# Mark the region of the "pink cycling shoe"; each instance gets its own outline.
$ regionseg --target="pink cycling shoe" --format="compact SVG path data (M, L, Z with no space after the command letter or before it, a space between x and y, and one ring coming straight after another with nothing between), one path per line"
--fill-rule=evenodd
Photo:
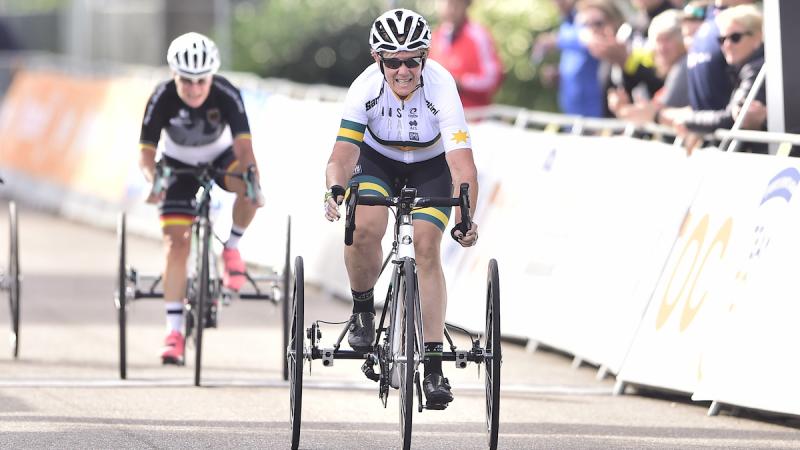
M174 330L169 333L165 339L165 345L161 356L162 360L162 364L167 364L184 365L184 352L185 340L183 335L178 330Z
M245 265L238 249L233 249L225 248L222 253L222 256L224 264L223 286L233 291L238 292L244 284L246 280L245 274L246 270Z

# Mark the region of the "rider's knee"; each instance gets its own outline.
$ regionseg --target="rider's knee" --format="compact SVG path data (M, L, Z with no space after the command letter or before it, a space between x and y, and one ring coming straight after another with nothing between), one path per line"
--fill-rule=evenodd
M190 249L190 240L188 237L175 233L167 233L164 237L164 243L168 256L173 257L181 257L188 256Z

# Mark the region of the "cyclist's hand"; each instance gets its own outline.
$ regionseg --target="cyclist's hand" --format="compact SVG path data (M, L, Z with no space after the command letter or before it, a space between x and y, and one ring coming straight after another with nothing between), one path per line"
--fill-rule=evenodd
M152 204L159 204L164 199L165 195L165 189L157 189L154 185L150 191L146 200L147 203Z
M339 212L339 206L343 201L345 192L343 187L334 184L325 194L324 201L324 214L326 219L331 222L340 219L341 215Z
M454 233L457 238L458 243L464 247L470 247L476 244L478 239L478 224L472 221L471 228L464 235L460 230L456 230Z

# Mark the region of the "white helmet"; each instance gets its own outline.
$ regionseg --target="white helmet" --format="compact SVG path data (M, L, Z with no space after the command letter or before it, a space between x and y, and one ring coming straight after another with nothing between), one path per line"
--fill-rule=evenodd
M180 76L195 79L201 78L216 73L220 66L220 58L218 50L214 42L204 35L194 32L189 32L174 39L170 45L167 52L167 60L171 69Z
M426 49L430 48L431 32L426 20L419 14L407 9L393 9L384 13L375 20L370 32L370 45L373 51L377 52L384 51L392 52L407 51L412 51L420 49Z

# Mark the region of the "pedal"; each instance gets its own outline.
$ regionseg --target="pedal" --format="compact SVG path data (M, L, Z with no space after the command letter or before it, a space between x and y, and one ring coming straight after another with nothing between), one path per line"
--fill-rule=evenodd
M380 380L380 375L375 372L374 369L375 362L373 360L371 356L367 358L367 359L361 368L362 371L368 379L377 382Z
M447 403L443 404L433 403L426 403L424 407L425 409L432 410L445 410L449 404Z

